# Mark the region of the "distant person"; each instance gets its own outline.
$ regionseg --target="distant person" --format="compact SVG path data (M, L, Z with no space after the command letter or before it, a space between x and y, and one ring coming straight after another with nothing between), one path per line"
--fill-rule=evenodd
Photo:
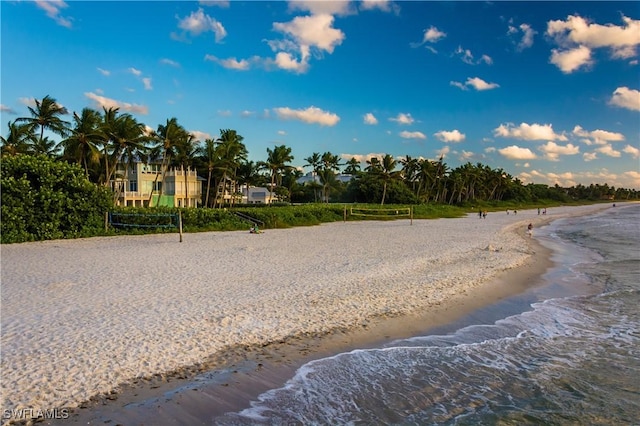
M547 210L545 207L542 214L545 215L546 215L547 211Z
M528 223L530 224L527 227L527 232L530 238L532 235L533 231L533 227L532 223Z
M509 215L510 214L509 209L506 209L506 214Z
M480 208L478 212L478 216L481 220L483 216L483 213L481 209Z
M537 214L540 215L541 214L541 210L539 207L537 210Z
M514 215L518 214L517 213L517 210L514 209Z
M483 211L482 215L483 219L486 219L487 213L487 211Z
M258 225L253 225L250 229L250 233L254 234L258 234L262 232L259 229Z

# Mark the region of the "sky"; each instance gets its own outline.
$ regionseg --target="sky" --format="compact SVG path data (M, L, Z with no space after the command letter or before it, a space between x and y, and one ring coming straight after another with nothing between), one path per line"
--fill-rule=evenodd
M173 117L200 140L219 137L221 129L233 129L243 136L251 161L266 160L268 148L283 144L292 148L293 165L303 167L310 154L327 152L362 161L388 154L400 159L407 156L436 160L442 156L451 169L469 162L503 170L525 183L567 186L597 184L640 189L640 7L638 2L406 1L371 0L354 2L306 1L4 1L0 1L1 30L0 119L5 137L8 122L29 115L27 107L48 94L71 112L89 108L117 107L153 129Z

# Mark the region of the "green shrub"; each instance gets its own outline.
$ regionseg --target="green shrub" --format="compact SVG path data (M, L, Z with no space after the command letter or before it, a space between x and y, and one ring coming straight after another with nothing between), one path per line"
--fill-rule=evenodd
M96 235L104 231L104 214L112 205L111 196L105 188L99 187L87 180L82 169L78 166L55 160L43 155L38 156L19 155L2 158L0 170L0 184L2 189L1 224L1 243L8 243L78 237Z

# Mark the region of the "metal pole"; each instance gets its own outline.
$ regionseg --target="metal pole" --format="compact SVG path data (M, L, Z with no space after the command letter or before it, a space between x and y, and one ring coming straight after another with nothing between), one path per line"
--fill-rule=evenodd
M183 240L183 235L182 222L181 211L179 211L178 218L179 230L180 240L178 241L182 242Z

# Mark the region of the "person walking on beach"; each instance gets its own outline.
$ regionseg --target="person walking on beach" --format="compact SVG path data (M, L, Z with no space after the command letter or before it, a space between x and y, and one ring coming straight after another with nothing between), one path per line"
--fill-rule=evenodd
M528 227L527 228L527 232L530 238L532 237L533 227L532 223L529 223Z

